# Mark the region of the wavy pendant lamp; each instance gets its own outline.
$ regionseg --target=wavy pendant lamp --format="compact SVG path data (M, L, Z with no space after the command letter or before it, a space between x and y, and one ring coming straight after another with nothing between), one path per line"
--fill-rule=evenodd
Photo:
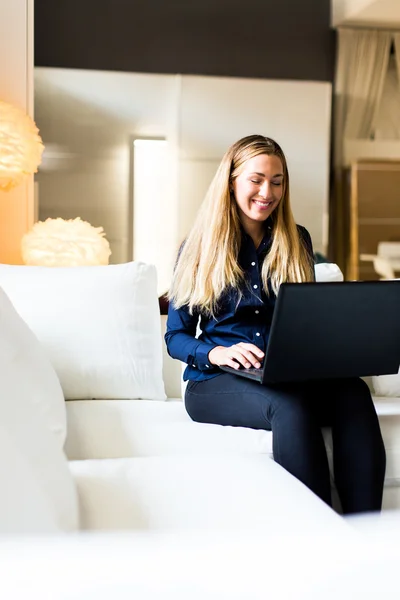
M0 190L4 191L8 191L19 185L26 176L36 173L41 160L44 147L36 125L32 118L23 111L15 106L6 102L0 101Z

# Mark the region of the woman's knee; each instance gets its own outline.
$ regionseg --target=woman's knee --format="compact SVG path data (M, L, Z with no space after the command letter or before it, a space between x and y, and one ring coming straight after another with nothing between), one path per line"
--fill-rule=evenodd
M375 413L375 410L370 390L366 382L359 378L345 380L339 384L340 386L336 394L337 401L343 406L351 409L352 413L358 411Z
M367 384L363 379L359 378L354 378L345 380L346 390L347 388L347 393L353 397L370 398L371 394L369 388Z
M347 382L346 386L333 400L332 425L335 438L342 439L348 444L358 444L364 448L370 448L373 453L380 451L384 454L384 449L380 425L372 397L366 382L360 379L355 379Z

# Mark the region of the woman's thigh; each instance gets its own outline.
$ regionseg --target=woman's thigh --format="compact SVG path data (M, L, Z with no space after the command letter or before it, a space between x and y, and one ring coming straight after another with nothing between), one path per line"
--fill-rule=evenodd
M196 421L225 425L244 426L260 429L272 429L274 418L280 416L291 420L296 418L300 427L302 419L312 420L320 426L341 426L346 421L351 422L357 419L373 421L377 419L371 395L365 382L359 378L326 380L271 386L261 385L257 382L231 374L224 373L214 378L198 382L188 382L185 397L186 409L191 418Z
M194 421L224 425L250 427L250 428L272 430L274 418L278 412L292 414L294 418L298 418L298 413L304 413L308 411L308 403L303 385L265 386L251 380L226 373L204 381L188 383L185 395L185 404L188 414Z

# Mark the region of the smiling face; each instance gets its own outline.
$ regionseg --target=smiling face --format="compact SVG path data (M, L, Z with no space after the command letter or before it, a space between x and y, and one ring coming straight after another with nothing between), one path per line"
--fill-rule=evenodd
M245 230L248 232L255 229L261 229L263 224L276 208L282 198L284 187L284 172L281 160L275 155L261 154L247 160L243 165L238 176L232 182L233 191L238 208L239 216Z

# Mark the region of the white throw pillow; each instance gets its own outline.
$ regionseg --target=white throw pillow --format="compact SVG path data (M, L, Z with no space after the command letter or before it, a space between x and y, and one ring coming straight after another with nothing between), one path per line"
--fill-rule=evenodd
M373 390L375 395L379 396L396 397L400 397L400 369L397 374L389 375L373 376L372 379Z
M61 386L55 371L38 340L16 311L4 291L0 287L0 388L4 392L0 402L15 402L14 398L24 403L31 402L42 416L48 427L57 440L59 448L63 448L67 431L65 402ZM5 387L8 381L10 388Z
M124 264L103 266L49 268L41 267L0 265L0 284L9 296L18 312L37 336L44 348L57 373L66 399L121 399L126 398L165 399L162 371L161 327L156 285L156 271L154 266L136 262Z
M334 263L319 263L315 265L315 273L316 281L320 282L343 281L344 278L339 266Z
M15 310L4 292L0 290L0 507L0 533L11 532L51 532L57 530L74 531L78 526L78 507L75 487L62 449L66 428L66 415L64 399L56 376L48 360L43 354L39 343Z

